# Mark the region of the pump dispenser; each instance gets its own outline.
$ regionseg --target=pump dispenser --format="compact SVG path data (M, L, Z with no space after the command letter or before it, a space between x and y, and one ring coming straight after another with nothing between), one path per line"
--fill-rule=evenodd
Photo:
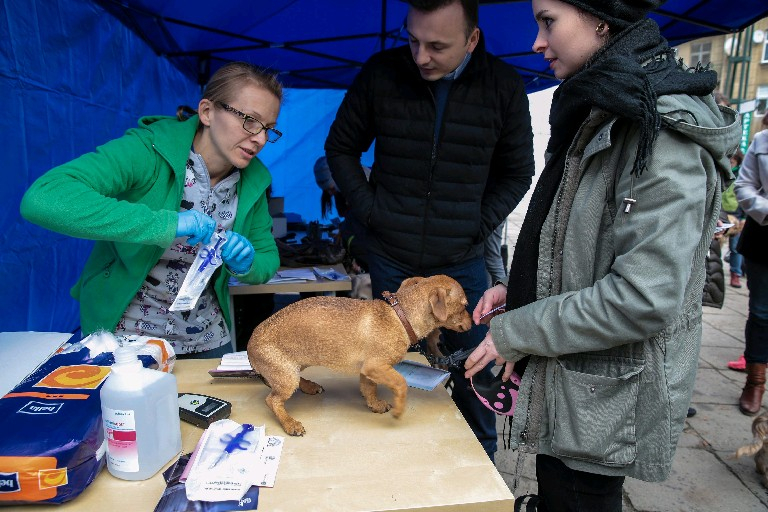
M105 437L107 441L107 468L113 476L127 480L142 480L152 477L181 450L181 437L176 378L172 374L143 367L134 348L120 347L114 352L115 362L100 392Z

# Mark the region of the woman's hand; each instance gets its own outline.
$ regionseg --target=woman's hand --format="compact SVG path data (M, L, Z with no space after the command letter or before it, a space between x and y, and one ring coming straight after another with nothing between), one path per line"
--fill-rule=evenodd
M475 350L469 356L464 365L466 370L465 377L470 378L488 365L491 361L495 361L497 365L502 365L505 361L498 353L492 339L491 333L489 331L485 338ZM513 363L506 363L510 368L505 368L505 372L503 376L503 380L508 380L512 372Z
M509 380L510 379L514 369L514 363L510 362L505 362L504 371L504 372L502 376L502 381L505 382Z
M178 217L176 235L178 237L189 237L186 242L192 246L196 245L200 242L207 244L209 243L212 235L215 231L217 226L215 221L210 217L195 210L190 210L179 212Z
M505 304L507 292L507 287L502 284L498 284L485 292L479 301L473 312L472 317L475 324L478 325L481 323L488 323L492 317L492 315L483 318L484 314L489 312L494 308Z
M713 237L715 240L719 240L723 238L724 235L727 230L720 229L716 229ZM722 227L724 223L721 219L718 219L716 224L717 228L718 228Z
M222 260L229 268L233 273L241 275L248 273L254 260L255 251L249 240L245 237L232 231L227 231L225 235L227 240L221 251Z

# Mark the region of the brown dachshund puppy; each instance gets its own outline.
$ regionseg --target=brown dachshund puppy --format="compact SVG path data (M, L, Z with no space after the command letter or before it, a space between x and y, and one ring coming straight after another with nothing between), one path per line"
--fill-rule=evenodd
M246 350L253 369L260 374L272 389L265 401L288 435L302 435L306 432L302 424L288 414L284 405L298 387L306 394L318 394L324 390L321 386L300 376L300 371L309 366L323 366L335 371L360 375L360 390L372 412L383 413L391 409L396 418L404 413L407 388L405 378L392 367L403 359L410 345L440 327L462 332L471 329L471 318L467 310L467 299L459 283L445 274L428 278L415 277L404 280L396 294L396 307L383 300L368 301L348 298L320 296L297 301L280 310L256 327ZM377 396L377 384L386 385L393 393L393 407ZM401 320L397 309L406 319Z
M756 441L750 445L743 446L737 450L735 457L750 456L754 455L754 459L756 466L756 471L763 476L762 481L763 485L768 489L768 413L763 413L754 419L752 425L752 432Z

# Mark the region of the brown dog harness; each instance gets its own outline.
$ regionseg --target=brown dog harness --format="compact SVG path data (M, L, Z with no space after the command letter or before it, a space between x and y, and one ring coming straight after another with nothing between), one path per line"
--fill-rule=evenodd
M418 339L412 327L400 305L396 295L385 290L382 294L384 298L394 310L404 327L410 339L410 344L412 345L417 343Z
M437 357L427 353L418 341L419 341L398 301L396 295L385 290L382 294L384 298L393 308L409 336L412 345L415 345L417 349L428 361L432 366L439 365L445 365L455 367L461 367L463 362L474 351L476 347L471 347L467 349L457 351L447 356Z

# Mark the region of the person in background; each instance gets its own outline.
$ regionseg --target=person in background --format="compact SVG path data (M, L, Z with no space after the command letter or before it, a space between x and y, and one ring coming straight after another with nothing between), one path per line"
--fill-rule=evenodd
M729 250L726 258L730 268L730 287L741 288L741 279L744 275L743 266L743 258L737 249L741 231L744 225L744 213L738 205L735 193L735 181L723 192L722 199L721 220L736 225L727 231ZM743 159L743 152L738 148L730 158L733 175L737 178L739 169ZM737 360L728 362L727 367L732 370L746 372L746 363L743 353ZM730 99L719 91L715 91L714 96L718 105L730 106Z
M735 192L735 183L733 183L723 192L722 199L722 210L726 216L727 222L735 225L725 233L728 237L729 253L727 258L730 268L730 286L736 288L741 288L741 277L743 277L743 258L737 248L740 237L741 230L745 221L745 215L742 209L739 207ZM737 178L744 155L739 148L730 158L732 174Z
M737 288L741 288L740 279L743 275L742 268L742 259L736 250L736 246L738 241L740 231L743 226L743 212L739 209L734 190L735 183L731 183L731 185L723 192L722 197L721 220L725 223L731 223L736 226L727 230L726 233L729 238L729 251L727 258L730 268L730 286ZM734 177L737 177L739 168L743 159L743 154L739 148L730 158L731 166ZM722 106L731 107L730 99L720 91L716 90L713 94L717 104ZM720 232L716 232L715 239L719 241L722 237ZM740 215L741 221L738 220Z
M366 228L349 212L349 207L346 200L339 190L333 179L325 156L321 156L315 163L313 169L316 183L322 191L321 198L321 215L324 220L330 215L334 206L337 212L343 219L339 225L339 235L345 250L351 258L353 268L346 270L359 273L368 271L367 242ZM370 175L370 167L360 166L367 180Z
M374 298L386 291L395 292L406 277L445 274L457 280L465 290L470 306L474 307L487 286L483 244L525 195L534 174L531 121L524 83L514 69L486 51L482 33L478 26L478 0L410 0L406 22L409 44L375 54L365 64L347 92L329 132L325 148L333 178L348 201L352 213L368 230L369 267ZM452 398L491 459L497 448L496 416L478 400L460 368L452 367L453 390ZM485 334L486 326L478 326L465 333L444 332L445 347L451 354L477 346ZM375 140L375 155L370 182L359 171L361 156Z
M491 318L489 335L466 361L467 378L493 361L504 365L502 380L523 373L508 439L513 449L536 454L539 510L620 511L625 476L653 482L667 479L693 391L702 331L702 291L705 277L704 262L718 219L722 190L731 177L728 157L740 142L741 128L736 111L716 105L712 95L718 75L701 67L686 69L647 13L664 2L657 0L532 0L533 13L539 29L532 50L542 55L561 82L553 96L546 164L535 187L510 266L509 285L499 284L486 292L473 313L475 322L494 307L506 303L506 312Z
M735 191L739 205L746 214L746 221L739 241L738 250L743 257L747 275L747 285L749 292L749 311L745 328L745 349L744 354L747 377L739 401L739 410L746 415L754 415L760 412L765 386L768 357L768 116L764 116L762 123L763 130L756 135L743 160L735 186Z
M484 259L489 282L488 286L491 286L497 282L505 280L507 276L507 272L505 266L504 258L502 254L502 241L504 229L503 221L486 239L484 243Z
M716 104L724 106L731 107L730 99L723 93L718 90L714 90L713 94Z
M80 302L81 328L84 335L102 329L121 334L139 334L164 338L170 342L179 357L218 357L231 350L229 327L228 279L233 276L243 283L257 284L267 282L278 268L279 257L272 233L265 192L272 179L257 155L268 142L274 142L282 135L275 127L282 99L282 87L275 77L245 62L226 64L212 75L198 104L197 113L186 119L183 106L177 118L158 116L140 118L138 127L82 156L49 171L34 182L21 201L21 214L28 220L58 233L97 241L79 280L71 292ZM227 240L221 249L223 266L215 272L192 311L169 311L199 249L209 241L216 230L225 232Z

